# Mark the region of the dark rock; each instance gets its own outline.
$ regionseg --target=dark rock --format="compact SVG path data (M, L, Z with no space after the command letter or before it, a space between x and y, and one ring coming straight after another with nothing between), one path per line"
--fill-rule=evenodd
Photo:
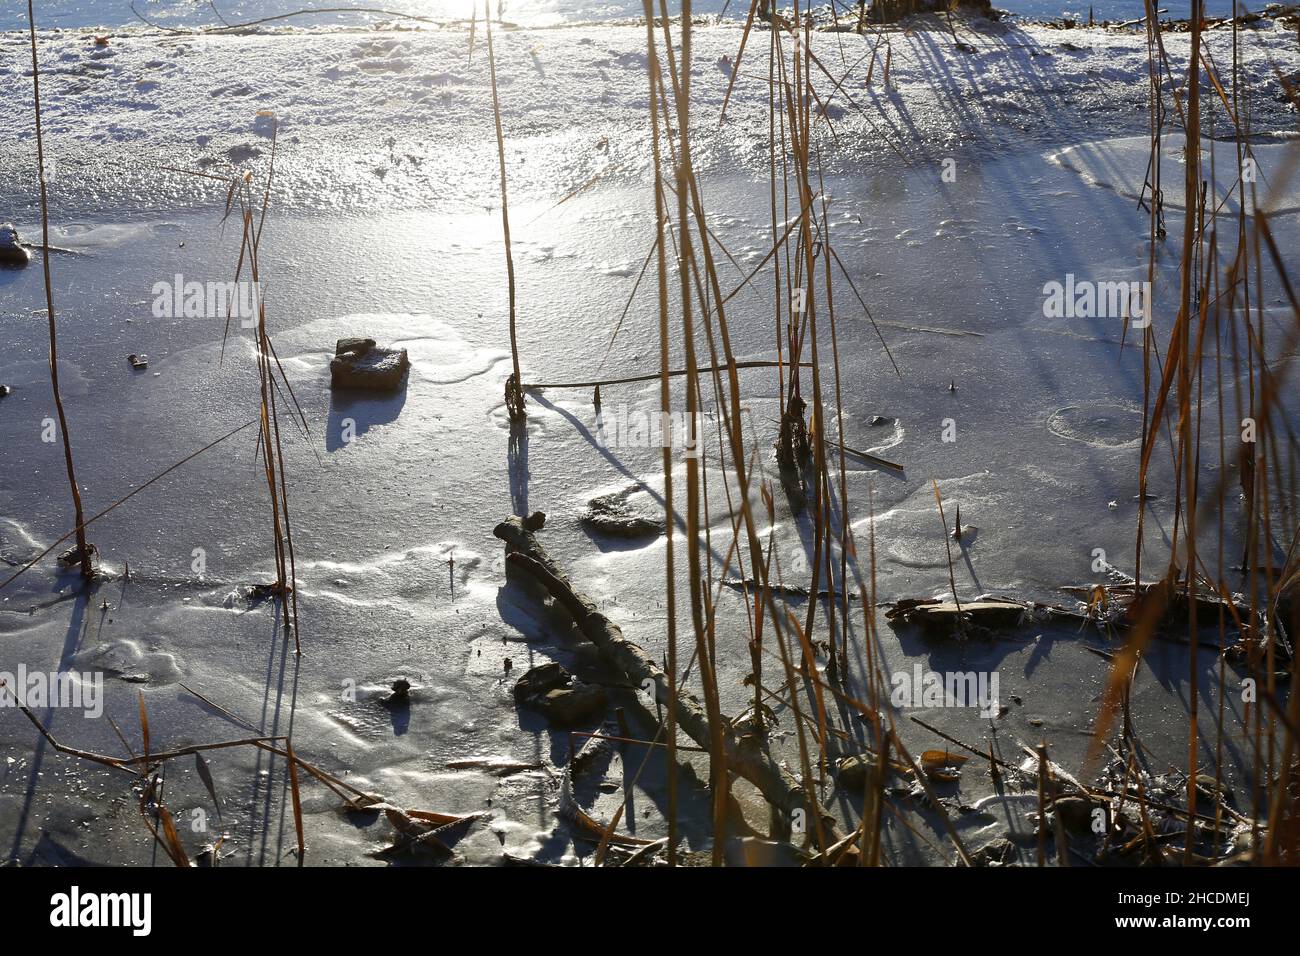
M869 780L874 778L877 768L877 758L873 754L866 753L842 758L836 763L836 775L840 785L845 788L855 791L864 791Z
M971 861L975 866L984 867L998 867L1007 865L1016 857L1016 847L1010 840L1003 838L998 838L971 854Z
M1220 801L1229 805L1233 803L1231 793L1224 783L1216 781L1213 775L1207 774L1201 774L1196 777L1196 787L1199 797L1209 800L1216 803Z
M521 705L537 710L556 725L572 725L597 716L607 708L607 697L603 688L578 682L559 664L553 662L532 668L523 675L516 684L513 691L516 701Z
M381 703L388 707L406 707L410 705L410 698L409 694L411 686L407 680L399 678L392 683L391 687L392 693L383 698Z
M82 558L82 553L80 547L74 546L59 554L58 559L59 563L66 567L70 567L80 565ZM97 551L96 546L92 543L87 543L86 548L89 554L92 564L96 562L97 558Z
M601 533L624 538L636 538L656 536L664 531L664 525L661 520L644 517L631 509L617 493L592 499L580 519L583 525L590 529Z
M1092 832L1093 824L1093 812L1102 806L1087 798L1076 796L1058 797L1052 804L1051 810L1062 822L1067 830L1076 833Z
M407 350L380 348L373 339L353 338L342 338L337 340L335 357L330 364L332 388L357 389L392 392L400 388L410 367Z
M513 690L517 702L524 703L529 698L544 694L549 690L565 686L570 682L571 676L563 666L555 662L532 667L518 680Z
M336 340L336 358L351 353L359 355L364 354L372 349L376 348L377 344L374 339L350 337Z
M1023 829L1021 830L1012 830L1007 835L1007 841L1022 848L1032 848L1036 846L1038 841L1037 829Z
M559 688L549 691L540 699L532 702L532 706L554 723L563 726L573 725L602 714L607 706L607 697L603 688L597 686L582 684L576 684L567 688Z
M534 532L543 529L547 517L545 513L541 511L534 511L523 520L524 527L528 530Z
M15 265L27 265L32 255L27 248L21 244L17 231L12 224L2 224L0 228L0 264Z

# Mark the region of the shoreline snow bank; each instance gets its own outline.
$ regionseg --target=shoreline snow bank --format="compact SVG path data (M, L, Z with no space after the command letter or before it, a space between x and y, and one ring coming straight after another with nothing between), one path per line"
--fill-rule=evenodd
M103 48L79 34L46 34L41 43L43 100L52 195L59 212L124 215L211 201L224 188L161 167L227 174L237 169L264 169L278 122L277 206L308 209L476 208L494 202L495 180L482 174L495 155L485 57L481 44L470 60L466 35L340 31L194 38L154 33L115 37ZM882 63L872 64L873 36L816 33L813 46L840 86L821 76L825 118L818 125L828 171L936 163L949 155L983 160L1013 147L1058 149L1088 140L1143 132L1147 122L1147 50L1144 36L1081 30L1052 30L972 19L959 21L960 48L946 29L889 34L891 88L882 88ZM594 180L645 183L648 156L644 38L635 30L605 28L501 33L498 58L512 192L522 200L559 197ZM741 37L739 27L723 25L695 31L696 162L703 167L767 177L766 36L747 50L724 125L716 124ZM25 39L0 35L0 80L16 90L0 104L0 209L10 219L27 218L33 202L34 149ZM1300 70L1293 32L1246 30L1242 40L1241 79L1251 101L1253 130L1265 134L1294 130L1296 117L1276 78ZM1231 35L1215 31L1205 37L1207 56L1226 77ZM1164 40L1176 73L1188 55L1188 37L1174 34Z

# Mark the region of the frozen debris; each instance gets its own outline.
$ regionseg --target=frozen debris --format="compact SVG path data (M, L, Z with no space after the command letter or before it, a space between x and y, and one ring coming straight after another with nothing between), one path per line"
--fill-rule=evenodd
M0 385L0 398L3 398L7 396L12 393L12 387L7 385Z
M607 698L603 688L578 682L559 664L553 662L530 668L514 686L514 697L519 704L537 710L553 723L560 725L573 725L602 714L607 706Z
M220 859L219 850L224 838L220 838L214 843L208 843L201 846L194 856L192 862L195 867L202 868L213 868L220 865Z
M661 520L649 518L638 514L625 502L620 494L616 493L591 499L580 520L584 526L597 532L624 538L636 538L656 536L664 531L664 525Z
M410 365L407 350L378 347L375 340L366 338L342 338L337 340L335 356L330 365L332 388L356 389L392 392L397 391L402 385Z
M148 368L149 361L147 354L140 354L132 353L127 356L128 362L134 370L143 370Z
M392 693L384 697L380 702L385 706L391 708L405 708L410 706L410 692L411 686L408 680L400 678L392 682L391 689Z
M954 527L949 536L952 540L960 544L965 540L969 543L978 534L979 528L974 525L968 524L962 525L960 506L958 504L956 512Z
M449 770L477 770L494 777L506 777L521 773L543 771L547 770L546 764L538 762L522 762L511 760L507 758L473 758L469 759L450 761L446 765Z
M876 774L878 762L874 754L867 753L843 757L836 763L836 775L840 786L848 790L860 792L866 789L868 783Z
M1279 680L1289 679L1289 670L1283 667L1294 658L1294 650L1291 644L1279 630L1271 641L1268 637L1257 634L1238 633L1238 638L1236 642L1224 648L1221 656L1232 665L1245 666L1254 661L1256 667L1261 666L1267 659L1271 644L1274 665L1278 667L1274 673Z
M876 784L879 773L879 756L871 751L839 758L835 766L835 774L840 787L851 791L860 792ZM946 750L930 749L920 754L917 759L917 767L931 782L948 783L959 781L961 765L970 758ZM887 761L886 773L896 773L915 778L915 772L910 764L892 758Z
M978 867L1000 867L1010 865L1016 857L1016 847L1010 840L1003 838L998 838L971 854L971 863Z
M74 546L59 554L58 559L59 563L65 567L73 567L79 565L82 560L82 552L80 547ZM97 550L95 545L91 543L87 543L86 548L89 553L90 559L93 565L97 559Z
M31 257L29 250L24 246L19 238L16 228L11 224L0 225L0 264L23 266L27 264Z
M1070 795L1056 798L1051 805L1051 811L1062 823L1068 832L1079 834L1094 832L1095 824L1098 819L1104 820L1108 804L1103 801L1099 802L1084 796Z
M885 617L892 622L915 624L929 631L949 633L969 624L991 629L1016 627L1025 620L1032 606L1011 601L992 599L958 603L933 599L899 601L888 610Z
M940 749L931 749L923 752L918 759L918 763L929 779L936 782L956 782L960 777L960 767L971 758L967 756Z
M462 816L403 808L382 802L365 807L365 811L382 811L395 832L395 838L392 844L376 852L376 856L383 856L394 853L430 853L436 858L462 862L463 858L451 849L447 841L454 841L465 835L466 830L484 815L474 814Z
M809 588L803 586L780 583L770 581L764 586L768 592L788 599L805 600L812 596ZM722 583L728 587L750 591L760 587L758 583L752 578L726 578ZM819 589L816 595L820 598L839 598L843 596L843 591L832 592L828 589ZM859 600L859 594L850 591L847 596L850 601Z

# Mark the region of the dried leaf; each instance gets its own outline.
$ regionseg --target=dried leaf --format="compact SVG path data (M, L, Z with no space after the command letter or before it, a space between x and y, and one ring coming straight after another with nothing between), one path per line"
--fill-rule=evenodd
M221 810L214 783L208 763L200 752L195 752L196 769L211 798L219 820L221 819Z
M965 755L952 753L946 750L932 749L925 751L920 755L919 762L923 769L928 771L954 766L958 767L970 758Z
M191 864L184 847L180 840L170 812L164 807L159 804L158 811L161 822L164 842L169 854L178 867L189 868Z

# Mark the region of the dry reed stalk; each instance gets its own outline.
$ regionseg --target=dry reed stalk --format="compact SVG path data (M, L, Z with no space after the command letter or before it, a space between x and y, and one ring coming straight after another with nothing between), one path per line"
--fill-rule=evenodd
M82 530L92 524L183 465L233 436L257 423L259 419L252 419L230 431L202 448L170 466L162 472L141 484L109 506L85 521L79 526ZM0 590L2 590L24 573L41 561L65 541L74 536L78 528L67 532L44 550L19 568L9 577L0 583Z
M674 527L676 523L671 449L665 445L662 451L664 482L666 553L667 674L668 682L666 731L668 804L668 835L667 856L670 867L678 864L678 848L677 679L676 573L674 551ZM651 138L655 196L655 237L654 248L657 258L657 298L659 325L660 376L660 410L665 416L671 412L669 338L668 270L665 253L664 224L667 217L656 104L660 101L662 81L654 34L652 0L643 0L646 25Z
M589 598L576 590L521 517L513 516L495 527L494 534L506 543L507 566L525 572L539 582L554 599L570 613L582 634L595 645L607 662L622 672L625 679L639 688L649 681L659 702L666 702L670 676L640 647L625 637L619 627L596 608ZM733 771L751 781L787 819L798 809L815 820L819 846L824 848L840 838L833 820L806 787L807 781L800 783L751 739L738 738L729 730L722 735L723 759ZM694 694L678 686L678 727L714 756L717 737L705 710ZM730 729L731 721L723 721Z
M303 866L305 853L304 829L296 759L290 738L285 739L292 808L294 820L298 854L298 864Z
M74 467L70 433L60 391L58 368L58 347L50 261L48 197L40 89L40 76L33 2L28 0L29 37L32 67L34 116L37 147L38 173L42 226L42 246L41 250L49 341L49 367L52 391L63 448L65 465L74 507L76 546L81 576L87 583L94 577L93 546L88 543L85 534L82 502Z
M276 372L284 373L275 356L268 330L265 299L258 296L255 332L260 403L259 414L260 426L258 440L271 510L271 527L277 579L269 588L279 601L286 618L286 628L294 635L295 653L301 654L295 557L288 500L287 475L278 415ZM275 171L279 121L273 121L269 167L260 202L257 206L251 191L251 174L240 181L232 180L231 196L238 198L242 225L241 249L236 274L236 282L246 261L254 288L262 288L260 249ZM284 377L286 388L291 388Z
M722 865L729 785L715 661L709 649L702 591L701 544L701 485L699 460L693 456L686 459L688 565L690 585L690 605L705 708L710 730L710 784L713 797L714 839L712 853L714 866ZM690 273L694 255L688 194L693 185L690 131L690 93L692 50L691 0L683 0L680 27L681 64L679 73L675 65L671 41L666 42L665 51L672 79L679 143L676 170L677 212L677 234L681 249L680 302L684 353L688 372L686 387L686 414L692 430L699 419L698 365L695 348L695 332ZM666 38L668 33L667 0L660 1ZM707 238L702 232L700 241L707 244Z
M509 319L509 331L512 365L512 373L505 386L505 404L511 421L517 423L526 420L526 410L519 361L516 322L516 287L509 218L504 140L498 90L491 17L488 0L484 0L486 40L487 44L495 129L498 152L502 219L507 275Z
M684 331L690 318L689 298L692 279L701 304L704 326L714 357L714 368L721 366L715 350L709 294L718 313L718 319L733 401L722 398L719 403L725 429L731 440L733 457L737 462L738 481L741 486L740 505L750 539L752 553L759 553L748 509L748 482L740 430L739 389L725 324L719 305L723 300L709 246L711 232L704 217L697 183L690 162L689 147L676 156L671 139L668 146L677 172L678 228L683 231L679 258L682 268L681 284L687 304L684 314ZM700 659L706 703L716 710L716 686L712 621L716 620L711 605L706 609L702 600L691 607L697 635L695 659ZM675 64L666 13L662 11L666 51L681 140L688 143L689 116L683 114L683 83ZM695 462L688 462L688 536L698 550L700 526L705 528L704 536L707 543L707 511L698 490L692 499L690 478ZM687 385L688 410L699 407L699 369L697 362ZM684 214L684 201L689 190L690 206L699 230L700 256L695 255L689 229L689 216ZM697 563L692 570L692 597L700 596L704 582ZM666 91L661 84L655 107L667 118L668 110ZM719 768L717 754L721 752L720 740L712 746L711 771L715 776ZM686 331L689 372L693 358L693 332ZM724 796L715 797L715 823L722 818ZM721 396L721 378L714 372L715 391ZM689 52L689 35L683 39L683 61ZM709 285L709 293L703 290L700 263ZM698 479L700 487L707 483L707 468ZM689 34L689 19L684 19L684 31ZM698 517L704 511L703 525ZM689 96L689 82L684 85Z
M153 768L164 766L168 760L191 755L201 760L204 752L250 746L284 758L288 763L290 792L300 864L306 851L298 771L300 767L346 802L349 807L362 808L383 803L382 797L367 793L304 760L295 753L289 736L256 736L188 746L150 753L150 731L142 693L138 705L144 753L137 756L113 722L113 728L130 756L120 758L68 746L59 741L21 700L14 698L13 706L17 706L43 737L57 752L135 775L148 778ZM251 725L192 689L186 689L231 719L251 729ZM180 844L179 838L173 841L150 825L151 830L170 855ZM465 818L436 814L421 814L435 822L454 822ZM12 691L0 680L0 694L14 696ZM204 783L215 802L215 793L209 778ZM145 795L151 793L156 781L152 778Z
M1200 594L1218 595L1217 622L1222 647L1230 622L1248 640L1247 671L1262 687L1259 704L1245 703L1245 730L1253 733L1254 829L1259 858L1275 863L1295 851L1295 839L1283 837L1281 822L1294 805L1288 791L1300 708L1277 704L1280 585L1273 557L1275 499L1282 498L1282 514L1294 513L1284 502L1296 500L1295 435L1285 419L1286 443L1277 433L1277 396L1268 355L1287 354L1298 338L1293 331L1281 351L1267 349L1262 298L1264 262L1269 260L1300 321L1285 261L1276 251L1266 215L1242 173L1250 152L1249 101L1243 102L1235 22L1230 91L1201 44L1200 3L1194 9L1184 108L1177 88L1172 96L1188 142L1178 311L1153 392L1148 355L1156 349L1150 328L1144 333L1145 402L1140 469L1136 579L1141 582L1143 518L1149 469L1161 430L1168 435L1176 488L1169 569L1155 586L1137 585L1131 637L1112 670L1093 746L1095 752L1117 698L1125 707L1125 740L1137 744L1126 699L1142 647L1174 611L1189 633L1189 672L1192 713L1189 722L1186 815L1201 821L1194 782L1200 768L1201 735L1196 702L1200 695L1197 653L1200 643ZM1219 201L1211 202L1200 166L1202 68L1234 132L1237 166L1233 189L1240 198L1234 248L1228 257L1220 289ZM1149 279L1153 278L1156 241L1164 236L1160 203L1159 152L1164 113L1161 74L1173 85L1173 73L1148 4L1148 49L1152 94L1152 134ZM1211 328L1217 400L1219 475L1209 492L1200 486L1204 440L1205 357ZM1244 509L1243 587L1225 565L1226 477L1235 470L1242 485ZM1225 404L1222 336L1227 329L1233 404L1258 429L1258 440L1229 448ZM1214 769L1215 781L1222 778L1226 669L1220 657ZM1200 548L1210 522L1218 544L1214 568ZM1242 621L1230 596L1238 587L1247 594L1248 620ZM1196 829L1189 824L1181 857L1191 862ZM1217 801L1212 820L1217 844L1224 808ZM1146 837L1149 854L1162 854L1153 836ZM1257 822L1264 804L1269 808L1267 829ZM1217 182L1211 153L1209 182ZM1284 459L1290 463L1290 481L1285 480Z

